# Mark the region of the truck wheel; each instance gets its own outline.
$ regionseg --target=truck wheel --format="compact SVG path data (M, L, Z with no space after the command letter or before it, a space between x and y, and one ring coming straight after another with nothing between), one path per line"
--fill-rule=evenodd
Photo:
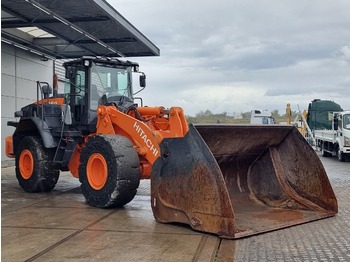
M79 171L79 177L81 184L81 189L86 200L90 205L102 208L123 206L132 200L136 194L140 181L140 164L137 152L128 138L117 135L99 135L90 138L81 153Z
M345 160L345 156L344 155L340 150L339 148L337 154L338 159L340 162L344 162Z
M329 157L332 155L330 153L324 150L324 145L322 142L321 147L321 152L323 157Z
M28 136L23 139L20 143L17 150L16 155L16 176L19 182L19 185L27 192L48 192L52 190L55 186L58 180L59 176L59 170L55 169L53 163L53 159L55 151L54 149L48 149L44 148L42 141L39 137L32 136Z

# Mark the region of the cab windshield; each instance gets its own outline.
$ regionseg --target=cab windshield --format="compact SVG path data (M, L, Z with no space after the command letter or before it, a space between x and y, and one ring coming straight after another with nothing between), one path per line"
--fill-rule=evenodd
M91 108L97 108L97 103L104 94L109 102L118 101L126 97L132 99L132 72L131 67L109 67L103 64L100 65L95 63L91 69L91 83L90 90L91 104Z

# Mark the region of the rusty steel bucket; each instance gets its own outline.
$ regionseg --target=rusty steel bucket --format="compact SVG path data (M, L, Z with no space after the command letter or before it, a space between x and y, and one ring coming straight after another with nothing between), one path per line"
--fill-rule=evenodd
M337 201L323 166L316 154L295 127L278 125L259 126L243 125L196 125L196 127L190 126L190 130L184 138L164 139L161 144L162 157L155 162L152 173L151 186L151 202L154 215L157 221L165 223L175 222L188 224L195 230L216 234L223 238L239 238L287 227L336 215L338 210Z

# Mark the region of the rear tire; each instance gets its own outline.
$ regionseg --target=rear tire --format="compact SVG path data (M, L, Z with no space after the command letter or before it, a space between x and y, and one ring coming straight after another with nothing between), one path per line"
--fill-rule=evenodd
M31 193L36 192L48 192L52 190L55 186L58 180L59 176L59 171L54 166L53 161L55 150L53 149L48 149L44 148L42 141L39 137L32 136L28 136L23 139L20 143L16 152L16 176L18 180L19 184L22 188L24 190Z
M323 157L329 157L332 155L330 153L324 150L324 143L322 143L321 148L321 152Z
M136 194L140 181L140 164L137 152L128 138L117 135L99 135L90 138L81 153L79 171L79 177L81 184L81 189L86 200L90 205L102 208L113 207L120 207L130 202Z

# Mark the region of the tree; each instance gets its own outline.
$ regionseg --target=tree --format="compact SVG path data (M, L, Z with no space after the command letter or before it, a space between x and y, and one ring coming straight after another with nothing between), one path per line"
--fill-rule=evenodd
M275 119L280 117L279 112L277 109L273 110L271 113L272 115Z
M251 115L251 112L242 112L241 115L242 115L244 119L250 119Z
M207 109L208 110L198 112L195 116L196 117L208 117L213 115L211 111Z

